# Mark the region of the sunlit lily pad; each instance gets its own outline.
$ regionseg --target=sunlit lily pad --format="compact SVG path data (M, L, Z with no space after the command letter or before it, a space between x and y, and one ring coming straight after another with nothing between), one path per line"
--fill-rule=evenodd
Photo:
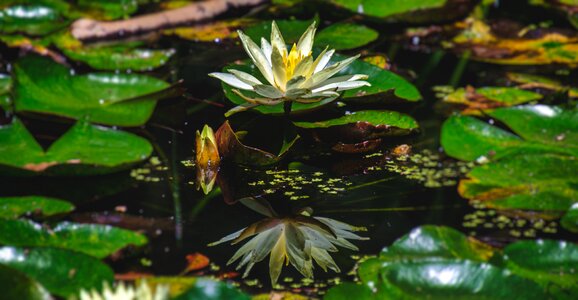
M171 49L165 50L159 50L140 48L142 43L138 42L125 42L112 45L84 45L81 41L76 40L67 30L53 37L54 44L69 58L86 63L93 68L101 70L134 70L138 71L149 70L164 65L176 51Z
M480 114L481 111L488 110L500 107L507 107L540 100L544 97L541 94L514 87L486 87L476 88L469 86L465 88L459 88L455 90L451 89L446 91L446 88L438 87L438 96L445 102L464 106L462 114Z
M73 71L48 59L39 57L26 57L18 62L15 67L15 111L20 112L30 112L51 114L76 119L87 119L92 122L114 125L127 126L136 126L144 124L150 117L156 105L156 98L144 99L137 101L129 101L131 99L155 93L167 88L168 83L149 76L133 74L93 73L82 75L74 75Z
M240 19L219 20L206 24L198 24L186 27L180 27L173 29L166 29L163 33L167 35L175 35L181 38L198 42L219 42L228 39L234 39L238 37L236 30L253 25L256 21L254 19L238 18Z
M50 216L69 212L73 210L74 206L68 202L62 200L39 196L26 196L22 197L0 197L0 218L13 219L25 214L40 214L44 216Z
M251 146L244 145L231 127L228 121L225 121L217 131L215 135L216 140L220 155L225 159L229 160L242 165L263 166L275 164L281 160L286 153L293 145L300 136L295 136L292 140L286 141L283 145L278 154L274 154Z
M27 276L23 273L10 267L0 264L0 288L2 288L2 296L6 299L33 300L51 300L52 298L49 293L49 292L36 281Z
M0 244L22 247L52 247L66 249L84 253L99 258L103 258L129 245L141 246L147 243L147 238L141 234L127 230L105 225L91 224L82 224L66 222L62 222L50 228L28 220L4 220L0 219Z
M466 198L483 201L488 206L506 209L523 209L557 211L565 211L578 201L578 178L576 178L576 170L578 170L578 159L574 157L551 154L531 155L511 155L498 161L476 167L467 174L467 178L460 182L459 191L462 196Z
M557 92L567 92L569 97L578 98L578 88L564 85L560 82L556 80L546 77L538 75L519 73L514 73L510 72L506 74L508 79L509 80L519 85L520 88L529 89L540 89L551 90Z
M513 153L540 153L547 152L567 154L578 157L578 110L565 110L558 107L542 105L524 106L497 109L488 113L492 117L502 122L513 130L517 135L472 117L466 116L452 116L443 125L441 135L441 142L447 154L456 158L469 161L484 157L488 159L497 159Z
M568 230L572 232L578 233L578 203L575 203L566 213L562 218L560 222L563 227Z
M82 289L101 288L103 281L112 282L114 275L112 269L96 258L80 253L72 251L54 248L47 248L41 247L28 249L12 247L0 247L0 264L6 265L10 267L18 270L41 283L47 290L56 295L64 297L75 295Z
M0 138L3 142L0 146L0 165L4 173L26 175L45 173L50 175L63 174L74 174L79 175L100 174L114 172L128 167L147 158L152 152L152 147L147 140L127 132L97 126L82 122L76 124L55 142L45 151L18 119L14 119L13 123L0 127Z
M30 3L32 4L21 4L0 8L0 33L6 34L17 33L21 33L33 35L44 35L64 27L67 26L68 22L64 16L55 8L49 5Z

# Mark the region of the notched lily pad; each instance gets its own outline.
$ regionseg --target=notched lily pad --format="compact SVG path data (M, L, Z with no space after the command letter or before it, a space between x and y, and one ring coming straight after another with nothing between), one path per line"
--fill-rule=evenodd
M134 70L139 71L150 70L164 65L176 51L169 49L165 50L161 49L153 49L141 48L143 42L124 42L108 45L86 45L72 36L69 31L64 31L51 38L55 45L68 57L74 60L83 62L96 69L101 70Z
M152 147L147 140L130 133L80 122L75 125L56 141L45 151L18 119L14 119L11 125L0 126L0 138L3 142L0 146L0 167L4 174L23 175L45 174L52 175L83 175L111 173L131 166L147 158L152 152Z
M92 122L111 125L130 126L138 126L144 124L150 117L156 105L157 98L149 98L144 101L126 101L131 99L157 93L169 87L168 83L149 76L133 74L93 73L82 75L74 75L73 71L46 58L36 57L26 57L15 64L15 111L20 112L30 112L51 114L76 119L87 119Z
M61 214L70 212L75 208L72 204L66 201L42 196L24 196L22 197L0 197L0 218L13 219L23 215L28 214L48 216Z
M441 98L444 102L458 105L463 107L462 114L478 115L483 111L501 107L507 107L522 104L529 102L541 100L543 97L541 94L513 87L489 87L475 88L471 86L454 90L449 87L435 87L437 97Z
M103 258L129 245L141 246L147 243L147 238L143 235L135 232L106 225L90 224L84 224L65 222L59 223L51 228L34 222L29 220L6 220L0 219L0 244L22 247L52 247L71 250L83 253L99 258Z
M66 297L78 294L81 289L89 290L94 288L99 289L105 281L111 283L114 277L112 269L98 259L88 255L72 251L62 249L41 247L28 249L13 247L0 247L0 264L5 265L20 271L39 282L49 291L54 294L62 297Z
M227 159L238 164L254 166L263 166L275 164L280 161L287 152L299 138L298 136L284 143L278 154L273 154L260 149L243 144L240 139L238 134L235 133L227 120L216 132L215 136L219 152L223 159Z
M566 110L555 106L537 105L523 106L497 109L488 113L490 117L497 119L514 131L517 135L472 117L466 116L451 116L443 125L441 135L441 143L448 155L462 160L471 161L483 157L487 159L497 159L513 153L539 153L550 152L578 156L578 110Z

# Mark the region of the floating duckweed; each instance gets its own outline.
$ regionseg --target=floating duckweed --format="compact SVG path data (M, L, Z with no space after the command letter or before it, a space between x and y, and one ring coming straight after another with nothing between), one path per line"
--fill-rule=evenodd
M247 279L242 282L247 286L252 287L256 286L260 284L260 281L257 279Z
M289 283L294 281L294 279L290 277L284 277L282 281L286 283Z
M552 234L557 232L558 223L553 221L548 222L543 219L527 219L522 216L507 216L499 214L497 210L484 208L483 204L475 203L474 204L478 210L464 216L462 225L464 228L481 229L492 230L490 229L507 230L510 235L517 238L521 237L534 238L540 233Z
M217 272L218 271L222 268L221 267L213 263L210 263L209 267L211 271Z
M182 163L181 164L186 167L194 167L195 165L195 164L194 160L184 160L180 162Z
M131 177L138 181L151 182L160 182L162 177L161 173L167 170L167 167L162 165L157 157L151 157L147 163L141 168L132 169L130 173Z

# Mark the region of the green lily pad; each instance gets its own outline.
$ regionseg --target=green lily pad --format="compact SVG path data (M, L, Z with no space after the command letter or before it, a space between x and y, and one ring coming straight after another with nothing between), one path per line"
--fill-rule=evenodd
M52 298L48 292L40 284L16 269L11 268L0 263L0 287L2 290L2 297L6 299L33 300L51 300Z
M466 105L461 114L480 114L480 112L489 110L500 107L507 107L540 100L544 97L541 94L513 87L490 87L474 88L469 86L465 88L460 88L446 92L444 91L445 87L437 87L437 91L441 92L437 96L441 98L444 102L462 105Z
M548 152L566 154L578 156L578 110L565 110L557 107L541 105L523 106L497 109L489 113L490 116L502 122L513 130L519 136L475 118L467 116L452 116L444 123L441 133L441 143L447 154L459 159L469 161L484 157L491 159L497 159L515 153L539 153Z
M30 4L28 5L16 5L0 8L0 33L6 34L19 33L23 33L31 35L44 35L69 25L65 18L58 10L48 5L38 4Z
M46 227L29 220L4 220L0 219L0 244L22 247L52 247L72 250L90 255L99 258L103 258L129 245L141 246L147 243L147 239L144 235L131 231L105 225L91 224L82 224L66 222L59 223L51 228Z
M578 168L578 159L574 157L552 154L526 154L506 157L495 162L476 167L467 174L467 178L460 181L459 192L464 198L479 200L492 207L507 209L522 209L556 211L565 211L578 201L578 179L575 175Z
M389 127L403 131L410 131L418 128L419 126L416 120L408 115L394 111L387 111L370 110L366 111L359 111L334 119L324 121L310 122L293 122L296 126L304 128L327 128L335 126L345 125L359 123L367 123L376 127L382 126Z
M0 74L0 108L4 109L6 111L11 111L12 107L12 102L10 94L12 87L12 78L8 75L4 74Z
M31 213L36 214L40 211L43 216L48 216L66 213L72 211L75 207L67 201L39 196L25 196L23 197L0 197L0 218L11 219L15 219L22 215Z
M83 175L111 173L131 166L147 158L152 152L152 147L147 140L127 132L91 125L80 121L56 141L45 151L18 119L14 119L12 124L0 126L0 138L3 142L0 146L0 166L4 173L19 175L30 175L42 173L50 175L61 175L68 174Z
M562 241L544 240L538 240L536 241L521 241L508 245L504 250L504 259L508 268L518 275L535 281L540 283L547 288L549 284L555 284L559 286L563 289L570 289L574 295L578 292L578 260L578 245Z
M81 41L76 40L67 30L53 37L53 41L58 48L69 58L86 63L93 68L100 70L131 70L142 71L156 68L165 64L175 52L173 49L164 50L158 50L138 48L143 43L137 42L124 42L120 44L101 46L84 45Z
M84 15L90 16L92 18L104 20L112 20L129 16L136 12L139 6L139 1L129 0L100 0L96 1L90 0L77 0L75 9L79 11Z
M536 283L514 275L509 271L486 263L458 260L442 260L435 261L396 262L383 269L381 276L384 285L383 289L384 293L390 295L389 299L503 299L547 299L547 295Z
M177 300L248 300L252 298L249 296L230 284L206 278L200 278L195 281L194 285L174 299Z
M340 284L328 290L326 294L323 299L326 300L349 300L353 299L370 300L376 300L381 299L372 292L371 288L366 285L362 285L348 282L346 283Z
M506 74L509 81L522 85L520 86L526 89L542 89L551 90L557 92L567 92L569 97L578 98L578 88L564 85L560 82L556 80L546 77L532 74L516 73L509 72Z
M15 111L20 112L31 112L51 114L76 119L87 119L92 122L111 125L130 126L138 126L144 124L150 117L156 105L156 98L139 101L127 101L131 99L155 93L165 89L169 86L166 82L148 76L135 74L92 73L83 75L74 75L71 70L46 58L33 56L22 59L15 66Z
M63 297L75 295L82 289L87 289L100 288L104 281L111 283L114 277L112 269L96 258L84 254L62 249L52 248L35 248L27 249L12 247L0 247L0 264L6 265L22 272L43 285L47 290L56 295Z
M563 227L568 230L575 233L578 233L578 203L575 203L566 213L562 218L560 222Z
M296 135L293 139L285 141L284 142L278 154L274 154L255 147L248 146L242 143L239 137L231 127L229 121L225 121L220 127L215 134L215 137L219 151L219 153L223 159L227 159L241 165L260 166L265 166L274 164L280 161L287 152L300 137Z
M316 35L314 44L318 47L324 48L323 47L327 46L331 49L342 50L347 50L361 47L374 41L379 37L379 33L375 30L362 25L351 23L336 23L323 29Z
M354 12L361 13L370 16L382 18L386 18L401 14L409 13L417 11L436 8L442 8L448 0L391 0L385 6L380 0L356 0L352 1L342 0L330 0L330 2Z

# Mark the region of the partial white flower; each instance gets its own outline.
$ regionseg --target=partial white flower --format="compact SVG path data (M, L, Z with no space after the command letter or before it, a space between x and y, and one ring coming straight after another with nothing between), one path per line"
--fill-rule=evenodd
M270 42L261 37L261 48L241 31L237 31L245 50L266 81L264 83L252 75L238 70L229 69L227 73L212 73L208 75L217 78L235 88L233 92L245 100L247 104L241 105L230 110L226 115L230 115L259 105L275 105L288 101L293 101L303 103L311 103L339 96L338 92L371 85L364 80L369 76L361 74L332 77L353 62L359 55L328 65L329 62L335 51L326 49L316 58L312 58L312 48L316 27L315 22L310 25L296 44L294 44L289 52L284 40L275 22L273 20ZM249 97L241 91L252 91L262 97Z
M169 300L169 290L168 286L160 285L156 285L154 294L143 279L137 288L130 285L126 285L122 282L119 282L116 287L112 287L107 283L104 284L102 292L94 290L89 291L83 290L80 293L79 300Z
M230 264L240 259L237 270L245 266L244 278L248 275L254 264L261 261L270 253L269 265L271 282L273 286L277 281L282 269L283 264L291 263L302 275L308 278L313 278L313 260L325 271L330 269L336 272L341 271L329 253L338 251L337 246L353 250L359 249L347 240L363 240L368 239L357 235L352 232L366 230L360 227L356 227L333 219L320 217L311 217L309 211L305 210L299 214L289 217L280 217L273 215L265 219L224 237L220 240L209 245L211 246L231 241L233 245L248 238L253 237L239 249L226 264ZM255 210L261 212L264 210Z

